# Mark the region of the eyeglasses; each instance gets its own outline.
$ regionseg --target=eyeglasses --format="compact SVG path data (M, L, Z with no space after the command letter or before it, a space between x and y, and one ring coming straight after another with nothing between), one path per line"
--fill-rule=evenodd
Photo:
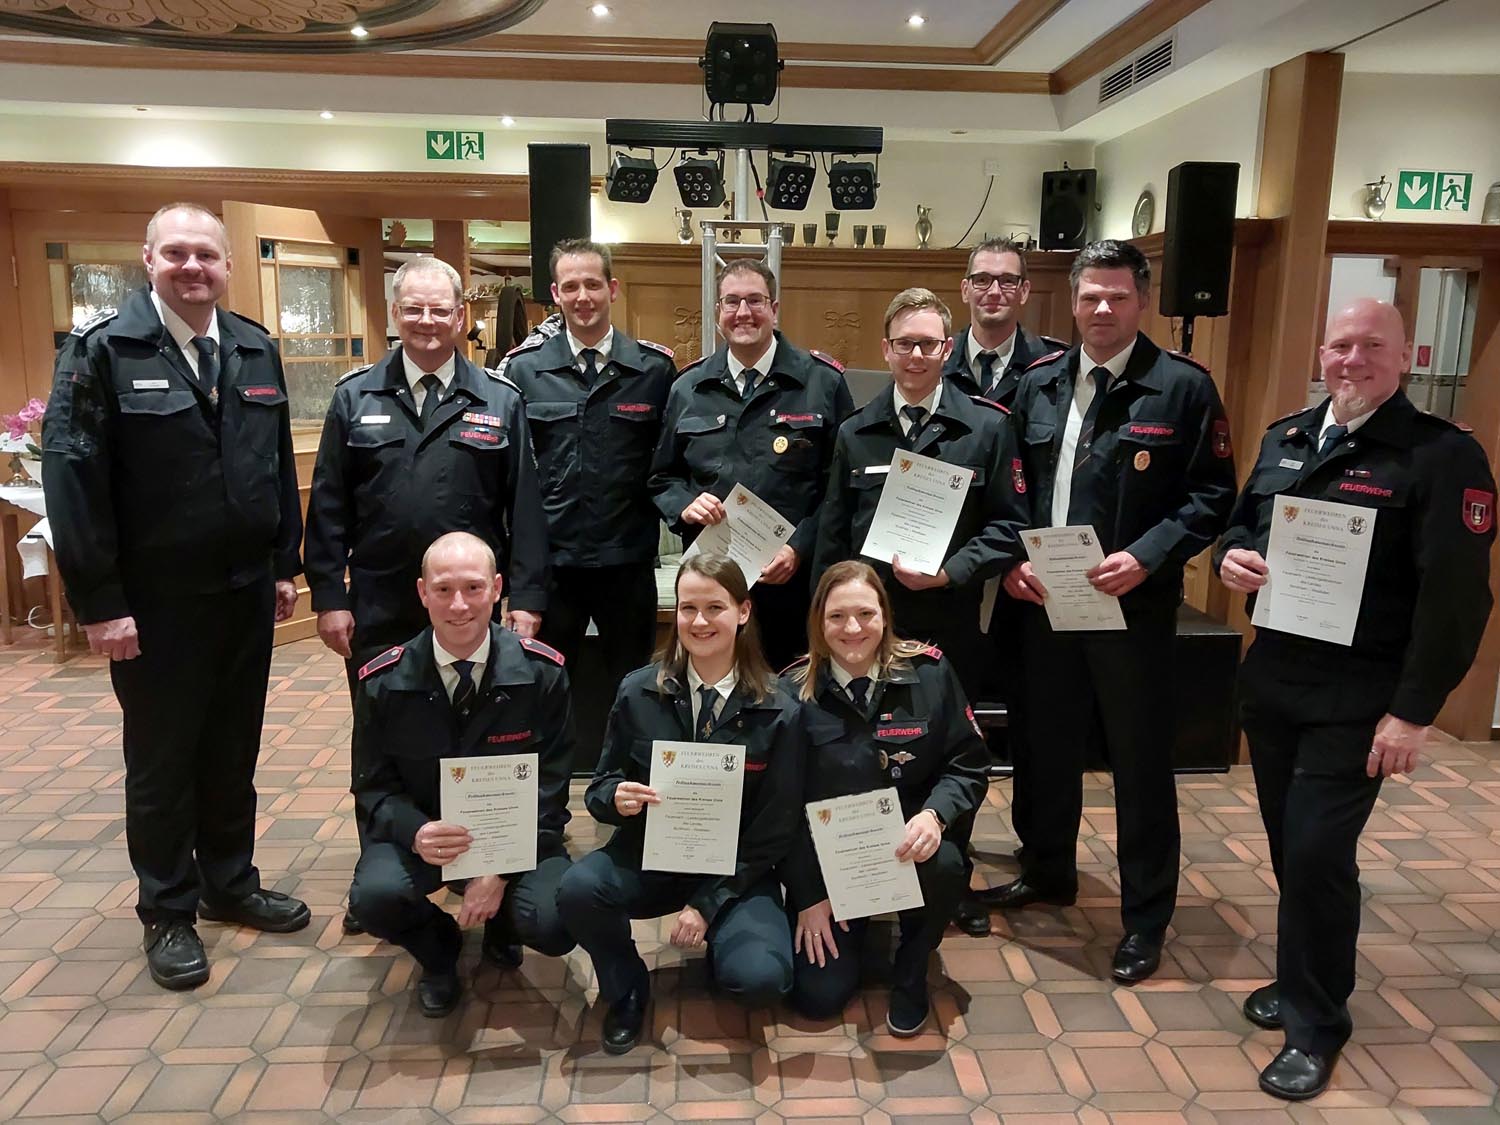
M399 307L399 314L402 319L409 322L417 322L421 320L424 314L429 315L433 321L444 322L451 320L457 311L457 307L438 307L406 305Z
M910 356L914 351L926 358L936 358L940 356L947 341L943 339L927 338L923 339L902 338L888 339L889 346L899 356Z
M998 284L1002 293L1014 293L1025 279L1013 274L994 275L980 272L968 275L966 279L972 287L982 293L987 291L993 286Z
M755 294L747 296L723 296L718 299L718 304L725 312L735 312L743 302L753 314L770 305L770 298L763 295Z

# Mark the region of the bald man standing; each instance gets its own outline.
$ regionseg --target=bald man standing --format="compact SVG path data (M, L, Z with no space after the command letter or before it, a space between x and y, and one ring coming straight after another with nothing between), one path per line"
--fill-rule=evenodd
M1272 524L1287 514L1277 496L1304 497L1370 510L1349 520L1370 538L1370 552L1352 642L1346 645L1259 626L1240 672L1241 713L1279 889L1277 979L1247 996L1243 1013L1256 1025L1285 1031L1285 1047L1260 1074L1260 1088L1283 1099L1301 1100L1321 1094L1353 1026L1346 1002L1353 989L1360 908L1356 845L1385 777L1413 770L1439 709L1474 659L1492 603L1488 577L1496 485L1482 448L1458 423L1417 410L1399 386L1411 353L1400 314L1389 304L1363 298L1334 314L1318 354L1328 399L1272 423L1215 557L1216 568L1228 588L1253 596L1274 576L1264 557Z

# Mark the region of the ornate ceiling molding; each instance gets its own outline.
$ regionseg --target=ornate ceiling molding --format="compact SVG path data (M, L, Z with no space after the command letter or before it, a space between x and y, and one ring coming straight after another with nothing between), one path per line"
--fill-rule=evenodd
M0 28L42 35L117 44L213 52L335 55L433 48L465 42L516 25L538 11L547 0L237 0L0 0ZM356 24L369 33L362 39L350 33Z

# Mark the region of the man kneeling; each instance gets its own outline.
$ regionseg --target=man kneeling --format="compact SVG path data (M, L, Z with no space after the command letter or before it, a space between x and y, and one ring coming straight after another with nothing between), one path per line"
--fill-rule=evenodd
M423 1015L437 1019L455 1010L463 989L457 971L464 927L484 922L483 958L503 968L520 965L519 942L550 956L564 956L575 944L559 920L555 904L558 884L571 862L563 843L573 732L567 679L561 655L544 644L517 636L490 620L503 588L493 552L479 537L455 531L438 538L425 553L417 589L432 623L408 643L387 650L361 668L354 706L359 710L352 791L367 826L366 843L355 871L350 903L369 933L408 949L423 968L416 990ZM466 826L441 820L439 791L442 758L522 754L537 753L537 865L534 869L448 881L443 869L464 855L474 842ZM457 920L427 898L444 883L464 896Z

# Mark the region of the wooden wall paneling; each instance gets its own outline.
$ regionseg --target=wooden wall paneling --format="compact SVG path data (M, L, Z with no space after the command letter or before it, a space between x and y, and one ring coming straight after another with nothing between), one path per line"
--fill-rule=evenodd
M0 272L0 410L10 412L20 408L31 397L46 397L48 382L31 380L25 360L24 341L18 266L19 256L16 244L9 192L0 187L0 267L7 263L12 267Z
M467 220L435 219L433 223L433 255L457 270L466 289L469 285L470 269Z

